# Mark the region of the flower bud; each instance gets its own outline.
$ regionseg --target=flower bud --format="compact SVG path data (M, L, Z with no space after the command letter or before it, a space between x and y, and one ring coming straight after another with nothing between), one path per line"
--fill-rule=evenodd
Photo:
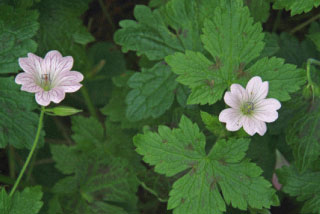
M45 109L45 112L50 115L57 116L68 116L73 115L77 113L82 112L82 110L76 109L72 107L66 106L59 106L57 107Z
M278 169L282 168L284 166L290 166L289 162L288 162L282 154L277 150L276 151L276 161L275 170ZM280 190L282 188L282 184L279 183L278 178L275 172L273 173L272 182L273 186L278 190Z

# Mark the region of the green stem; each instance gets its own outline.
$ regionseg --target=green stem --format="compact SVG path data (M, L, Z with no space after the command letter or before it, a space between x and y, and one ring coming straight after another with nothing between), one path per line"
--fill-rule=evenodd
M9 148L8 152L9 166L9 172L10 178L15 179L16 174L15 173L15 152L14 147L10 145Z
M27 167L37 146L37 142L38 143L41 131L43 122L45 108L46 107L42 106L37 130L35 139L33 143L33 145L26 160L20 173L9 195L11 197L12 197L20 182Z
M86 88L84 84L81 89L81 92L84 98L84 100L86 104L91 115L97 119L98 119L98 116L95 108L90 98L87 88Z
M272 29L272 33L275 33L280 23L281 19L282 10L279 10L277 14L277 16Z
M308 20L297 26L289 32L291 33L289 34L293 34L298 31L305 27L314 21L320 18L320 14L315 15L317 16L312 17Z
M140 185L146 190L153 195L161 202L168 202L168 201L167 199L163 199L158 196L157 192L148 187L147 187L145 183L139 180Z
M37 155L37 151L39 150L35 150L33 157L32 159L31 157L31 161L29 165L29 168L26 174L25 181L28 183L30 181L32 174L32 173L36 159Z
M115 26L109 13L102 0L98 0L99 3L101 8L102 8L102 10L104 14L107 19L107 20L111 26L112 28L112 32L115 32Z
M0 181L1 183L9 185L13 185L15 183L15 179L13 179L7 176L1 175L0 176ZM22 187L23 186L25 186L27 185L23 182L21 182Z
M311 64L314 64L320 66L320 61L317 60L312 58L309 58L307 61L307 69L306 67L307 72L307 76L308 84L310 85L314 84L313 83L311 76Z

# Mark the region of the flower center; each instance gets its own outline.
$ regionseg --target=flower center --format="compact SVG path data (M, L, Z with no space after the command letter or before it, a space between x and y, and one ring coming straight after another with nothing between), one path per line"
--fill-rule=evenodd
M245 102L242 107L241 110L244 115L249 115L253 113L251 112L253 112L255 108L254 107L254 103L252 102Z
M46 91L49 91L51 88L51 81L50 74L41 74L40 86Z

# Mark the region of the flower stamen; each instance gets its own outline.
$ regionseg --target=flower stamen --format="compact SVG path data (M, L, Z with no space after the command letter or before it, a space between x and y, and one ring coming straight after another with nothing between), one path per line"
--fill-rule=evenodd
M51 88L51 82L50 73L48 74L41 74L41 83L40 81L41 86L45 91L49 91Z
M242 109L241 109L243 113L243 114L248 115L249 115L253 112L255 108L254 107L254 103L252 102L245 102L243 105Z

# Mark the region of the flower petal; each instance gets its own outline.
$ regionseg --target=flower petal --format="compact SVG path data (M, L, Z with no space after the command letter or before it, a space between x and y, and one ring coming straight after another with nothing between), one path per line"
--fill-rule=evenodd
M31 74L35 76L39 76L39 72L40 72L42 68L41 69L41 64L43 60L42 58L35 55L31 53L28 53L28 57L23 58L19 58L19 64L22 69L27 73Z
M242 126L243 123L242 116L238 110L231 108L230 108L223 110L219 115L219 121L227 123L226 124L226 126L227 130L231 131L235 131L239 130Z
M18 84L22 84L21 90L24 91L30 92L32 93L41 91L42 89L41 87L37 85L34 76L32 74L23 72L24 73L20 73L16 76L15 81Z
M256 132L255 127L255 123L253 119L254 118L245 117L244 121L243 122L243 128L249 135L253 136Z
M245 117L243 124L243 127L246 132L250 135L252 136L256 133L257 133L262 136L266 133L267 128L265 123L256 119L253 117Z
M279 183L278 178L276 174L277 173L273 173L272 179L272 183L274 187L278 190L280 190L282 188L282 184Z
M255 104L255 109L254 116L259 120L267 122L273 122L278 118L278 114L277 110L281 108L281 103L277 100L273 98L267 98L269 99L264 99Z
M74 92L80 89L82 85L82 84L78 83L83 80L84 77L83 76L80 72L74 71L67 71L69 72L64 72L59 75L59 79L56 79L56 82L52 83L57 87L63 88L65 92Z
M61 88L55 88L49 91L50 99L52 101L55 103L60 103L65 97L65 93L63 89Z
M224 96L224 100L226 104L235 109L240 109L241 103L241 102L238 96L230 92L226 92Z
M256 77L251 78L249 82L247 83L246 90L249 96L249 100L253 102L256 102L262 99L266 98L269 89L269 85L267 81L263 82L262 83L262 79L258 76L254 76Z
M38 104L44 106L48 106L50 103L50 93L47 91L39 91L41 92L37 92L35 95L36 100Z
M230 88L231 89L231 93L238 98L238 99L242 104L243 100L245 103L248 99L248 93L246 91L241 85L237 84L232 84Z
M257 133L261 136L262 136L266 133L267 129L266 123L262 121L258 120L255 120L255 128Z
M58 77L58 75L62 72L70 71L73 65L73 58L70 56L62 57L62 56L59 51L54 50L47 53L42 63L43 70L42 72L48 74L46 73L50 73L50 78L53 80Z

